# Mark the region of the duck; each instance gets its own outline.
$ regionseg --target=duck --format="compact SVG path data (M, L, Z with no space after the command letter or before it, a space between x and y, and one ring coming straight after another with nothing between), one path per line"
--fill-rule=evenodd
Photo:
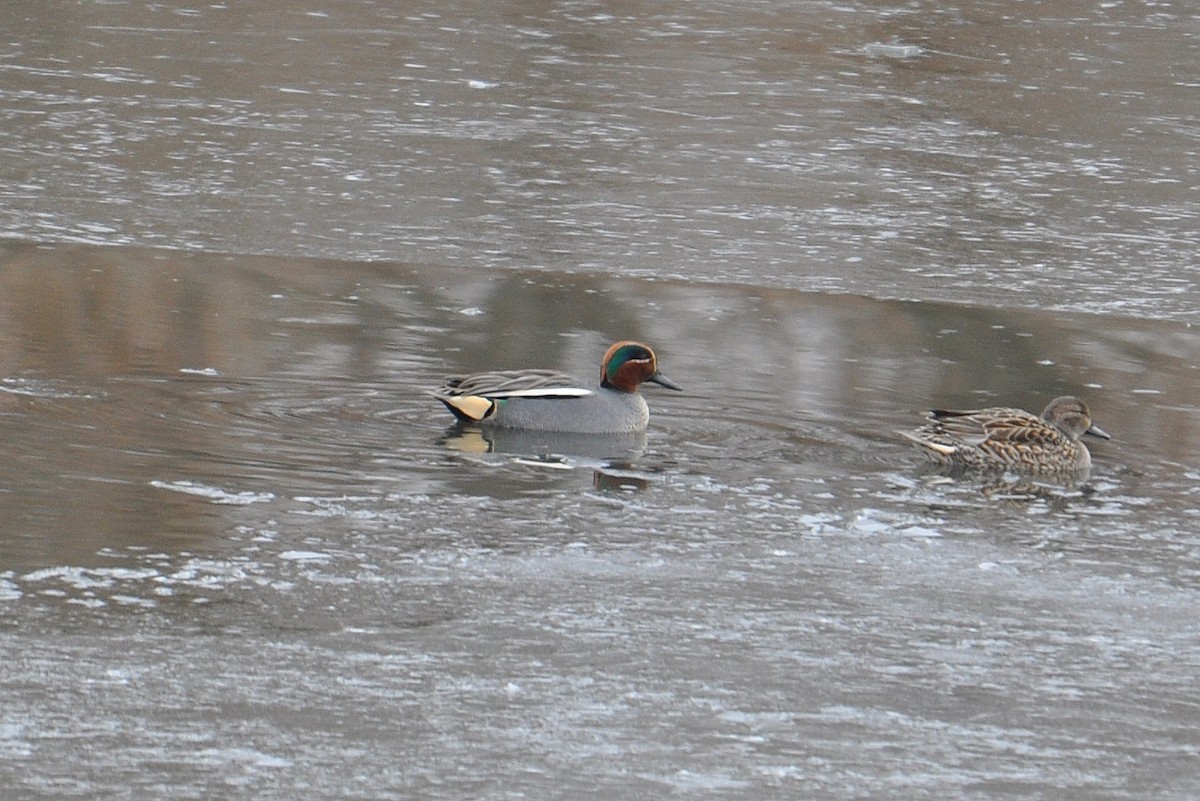
M1091 454L1080 438L1085 434L1111 440L1108 434L1092 422L1091 413L1084 401L1074 396L1062 396L1052 399L1039 416L1017 408L996 407L968 410L933 410L927 413L929 422L914 431L898 433L919 447L926 457L944 467L973 471L1006 470L1029 475L1077 475L1089 473L1091 466Z
M431 393L461 422L486 427L585 434L619 434L645 431L649 418L649 407L638 389L641 384L649 382L677 392L683 388L659 372L655 352L645 343L623 339L611 345L603 356L599 384L590 387L569 374L545 369L503 370L448 377L440 388Z

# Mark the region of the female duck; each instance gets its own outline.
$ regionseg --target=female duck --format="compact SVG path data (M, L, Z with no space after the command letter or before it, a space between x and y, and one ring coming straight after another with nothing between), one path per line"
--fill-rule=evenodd
M1020 409L996 407L973 410L932 410L928 415L930 422L915 431L899 433L920 447L923 453L935 462L948 467L971 470L1007 470L1028 474L1080 474L1090 470L1091 458L1088 449L1079 439L1084 433L1107 439L1109 435L1092 423L1089 409L1078 397L1064 396L1052 400L1039 417Z
M647 345L632 341L620 341L610 347L603 357L599 387L588 388L572 376L552 370L524 370L488 372L448 378L443 386L433 393L460 421L480 423L485 426L574 433L605 434L639 432L646 428L649 417L648 405L637 390L640 383L652 382L676 391L682 388L658 372L655 354Z

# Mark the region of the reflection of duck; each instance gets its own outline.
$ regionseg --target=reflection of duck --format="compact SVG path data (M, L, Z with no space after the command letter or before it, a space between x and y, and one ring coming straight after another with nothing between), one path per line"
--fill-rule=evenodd
M631 341L621 341L611 346L603 357L600 385L589 389L573 376L550 370L523 370L488 372L448 378L443 386L432 394L463 422L479 422L483 427L586 434L612 434L644 431L648 422L649 412L646 402L637 390L641 382L652 382L674 390L682 390L679 386L658 372L655 354L647 345Z
M635 459L645 450L647 439L644 431L604 435L491 427L483 428L459 424L452 427L440 443L451 449L466 453L494 453L546 457L570 456L602 460L619 459Z
M1090 413L1084 402L1074 396L1062 396L1051 401L1039 417L1020 409L999 407L971 410L934 410L929 413L930 422L913 432L899 433L919 446L926 457L943 466L971 470L1008 470L1035 475L1087 473L1091 464L1090 452L1079 439L1084 433L1108 439L1109 435L1092 423Z

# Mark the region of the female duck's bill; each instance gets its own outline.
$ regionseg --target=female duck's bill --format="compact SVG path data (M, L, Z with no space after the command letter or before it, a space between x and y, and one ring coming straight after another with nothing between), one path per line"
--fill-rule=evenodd
M998 407L970 410L934 410L928 413L929 422L915 431L899 433L918 446L929 459L942 466L967 470L1009 470L1030 475L1086 475L1091 465L1090 453L1079 437L1086 434L1108 439L1109 435L1092 423L1090 411L1083 401L1073 396L1062 396L1050 402L1039 417L1016 408Z
M634 341L620 341L611 346L602 359L600 384L587 388L573 376L555 371L538 369L488 372L449 378L441 388L433 393L460 421L481 423L489 426L580 433L625 433L645 430L649 415L648 407L637 389L641 383L652 382L673 390L682 388L658 371L656 356L648 346Z

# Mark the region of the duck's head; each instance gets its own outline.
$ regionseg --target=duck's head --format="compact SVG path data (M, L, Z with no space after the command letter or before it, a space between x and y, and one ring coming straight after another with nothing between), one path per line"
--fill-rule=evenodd
M1077 440L1080 436L1087 434L1107 439L1112 437L1092 423L1089 409L1081 399L1073 396L1061 396L1051 401L1042 413L1042 419L1058 428L1073 440Z
M673 390L679 391L683 389L658 371L655 354L647 345L632 341L620 341L610 347L603 358L602 365L601 386L627 392L635 392L639 384L646 382L652 382Z

